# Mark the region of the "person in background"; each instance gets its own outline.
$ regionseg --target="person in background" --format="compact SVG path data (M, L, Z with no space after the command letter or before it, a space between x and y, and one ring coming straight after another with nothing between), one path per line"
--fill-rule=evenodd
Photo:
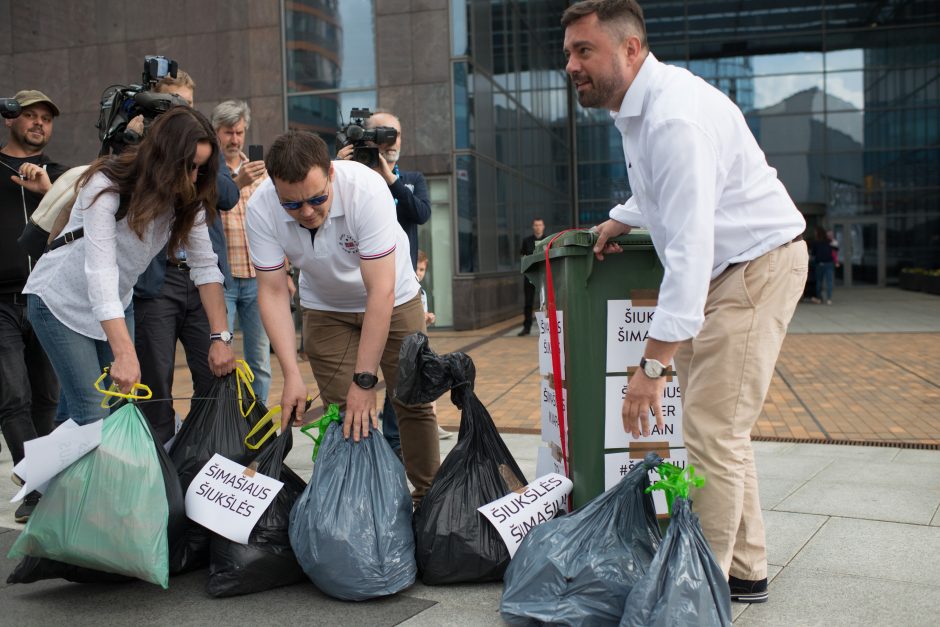
M389 127L397 130L396 141L378 146L379 156L378 164L373 168L386 181L394 200L397 221L406 233L409 243L409 254L413 267L417 268L418 236L418 226L427 223L431 216L430 201L426 181L422 173L417 171L406 171L399 168L402 140L402 126L398 117L385 109L377 109L365 122L366 128ZM391 401L392 391L387 390L384 403L380 415L383 435L393 449L400 455L400 436L394 406ZM342 148L336 156L340 159L352 160L354 145L349 145ZM449 437L448 432L439 430L441 438Z
M831 238L824 228L817 226L814 239L810 244L810 254L814 260L816 295L810 300L816 304L820 304L824 301L828 305L832 305L832 299L834 276L834 251Z
M231 354L232 329L226 324L210 333L210 324L201 291L194 279L185 245L159 252L140 276L134 288L135 342L144 383L151 387L154 399L165 399L141 404L141 408L162 442L167 443L175 433L176 422L172 399L177 341L182 344L193 382L194 397L205 397L214 380L209 354L222 350ZM223 225L218 213L232 209L239 201L239 191L227 168L221 150L216 150L212 156L220 162L214 167L216 191L215 211L209 214L208 233L225 286L231 283ZM184 70L178 70L177 78L165 77L153 87L156 92L178 96L192 107L195 85L193 79Z
M527 277L523 277L524 296L523 327L518 336L525 336L530 335L533 318L533 311L535 291L535 286ZM544 236L545 225L543 218L536 218L531 222L532 234L523 239L519 255L524 256L534 254L535 242Z
M52 137L54 121L60 110L44 93L34 90L22 90L13 97L22 106L19 117L4 120L10 138L0 151L0 277L0 427L15 464L23 459L25 442L47 434L53 429L59 397L59 385L52 366L27 317L26 298L22 293L34 261L18 246L17 239L45 194L66 168L50 159L43 151ZM31 492L14 512L15 522L26 523L39 499L39 493ZM63 403L58 411L63 421L68 417ZM13 481L22 486L22 479L13 474Z
M236 313L243 336L243 350L245 359L255 376L253 387L255 394L266 404L271 381L270 343L262 325L258 307L256 274L250 259L247 236L245 230L245 215L250 197L267 177L263 161L249 161L243 151L246 134L250 126L251 114L248 104L243 101L229 100L216 105L211 118L227 168L240 190L239 202L230 210L221 213L232 280L225 288L229 330L234 329ZM285 278L292 298L295 288L292 278L285 271Z
M419 249L417 253L416 277L419 283L423 282L427 272L429 264L428 258L425 252ZM435 323L436 317L434 313L429 311L429 301L427 291L422 287L421 290L421 299L425 314L425 324L429 327ZM453 433L444 429L438 423L438 434L440 439L449 439L453 437ZM432 410L436 417L436 401L432 403Z

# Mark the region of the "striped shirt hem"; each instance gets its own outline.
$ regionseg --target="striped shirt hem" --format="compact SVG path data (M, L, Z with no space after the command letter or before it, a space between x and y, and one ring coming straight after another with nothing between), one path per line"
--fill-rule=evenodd
M360 255L360 260L373 260L382 258L390 254L395 251L397 245L393 245L392 247L385 251L371 255Z

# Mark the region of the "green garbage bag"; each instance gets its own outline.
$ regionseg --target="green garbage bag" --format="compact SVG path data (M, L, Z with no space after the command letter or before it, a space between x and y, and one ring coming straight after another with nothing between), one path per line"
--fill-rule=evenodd
M100 446L78 460L53 479L30 518L23 532L11 548L8 557L17 558L27 556L48 558L74 565L138 578L167 588L169 575L168 560L168 525L169 509L163 473L146 419L135 405L129 403L104 420Z

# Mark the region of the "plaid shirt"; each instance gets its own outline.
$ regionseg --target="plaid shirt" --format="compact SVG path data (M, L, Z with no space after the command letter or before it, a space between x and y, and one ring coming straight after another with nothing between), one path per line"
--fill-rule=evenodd
M267 177L266 173L251 184L240 189L240 198L237 204L229 211L220 212L222 219L227 244L228 256L232 276L236 278L256 278L256 273L254 267L250 260L249 247L245 227L245 219L248 201L254 192Z

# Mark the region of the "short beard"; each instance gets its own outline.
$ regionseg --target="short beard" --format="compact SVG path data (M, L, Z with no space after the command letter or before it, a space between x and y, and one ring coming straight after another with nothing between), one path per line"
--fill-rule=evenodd
M607 109L617 107L620 103L612 102L616 97L620 87L618 81L622 73L618 57L613 57L610 74L605 76L591 77L591 84L593 89L583 92L577 92L578 100L582 107Z
M27 147L41 151L48 143L49 139L47 135L43 134L43 139L41 142L37 143L29 139L28 133L23 133L21 136L18 132L15 136L16 141L22 146Z

